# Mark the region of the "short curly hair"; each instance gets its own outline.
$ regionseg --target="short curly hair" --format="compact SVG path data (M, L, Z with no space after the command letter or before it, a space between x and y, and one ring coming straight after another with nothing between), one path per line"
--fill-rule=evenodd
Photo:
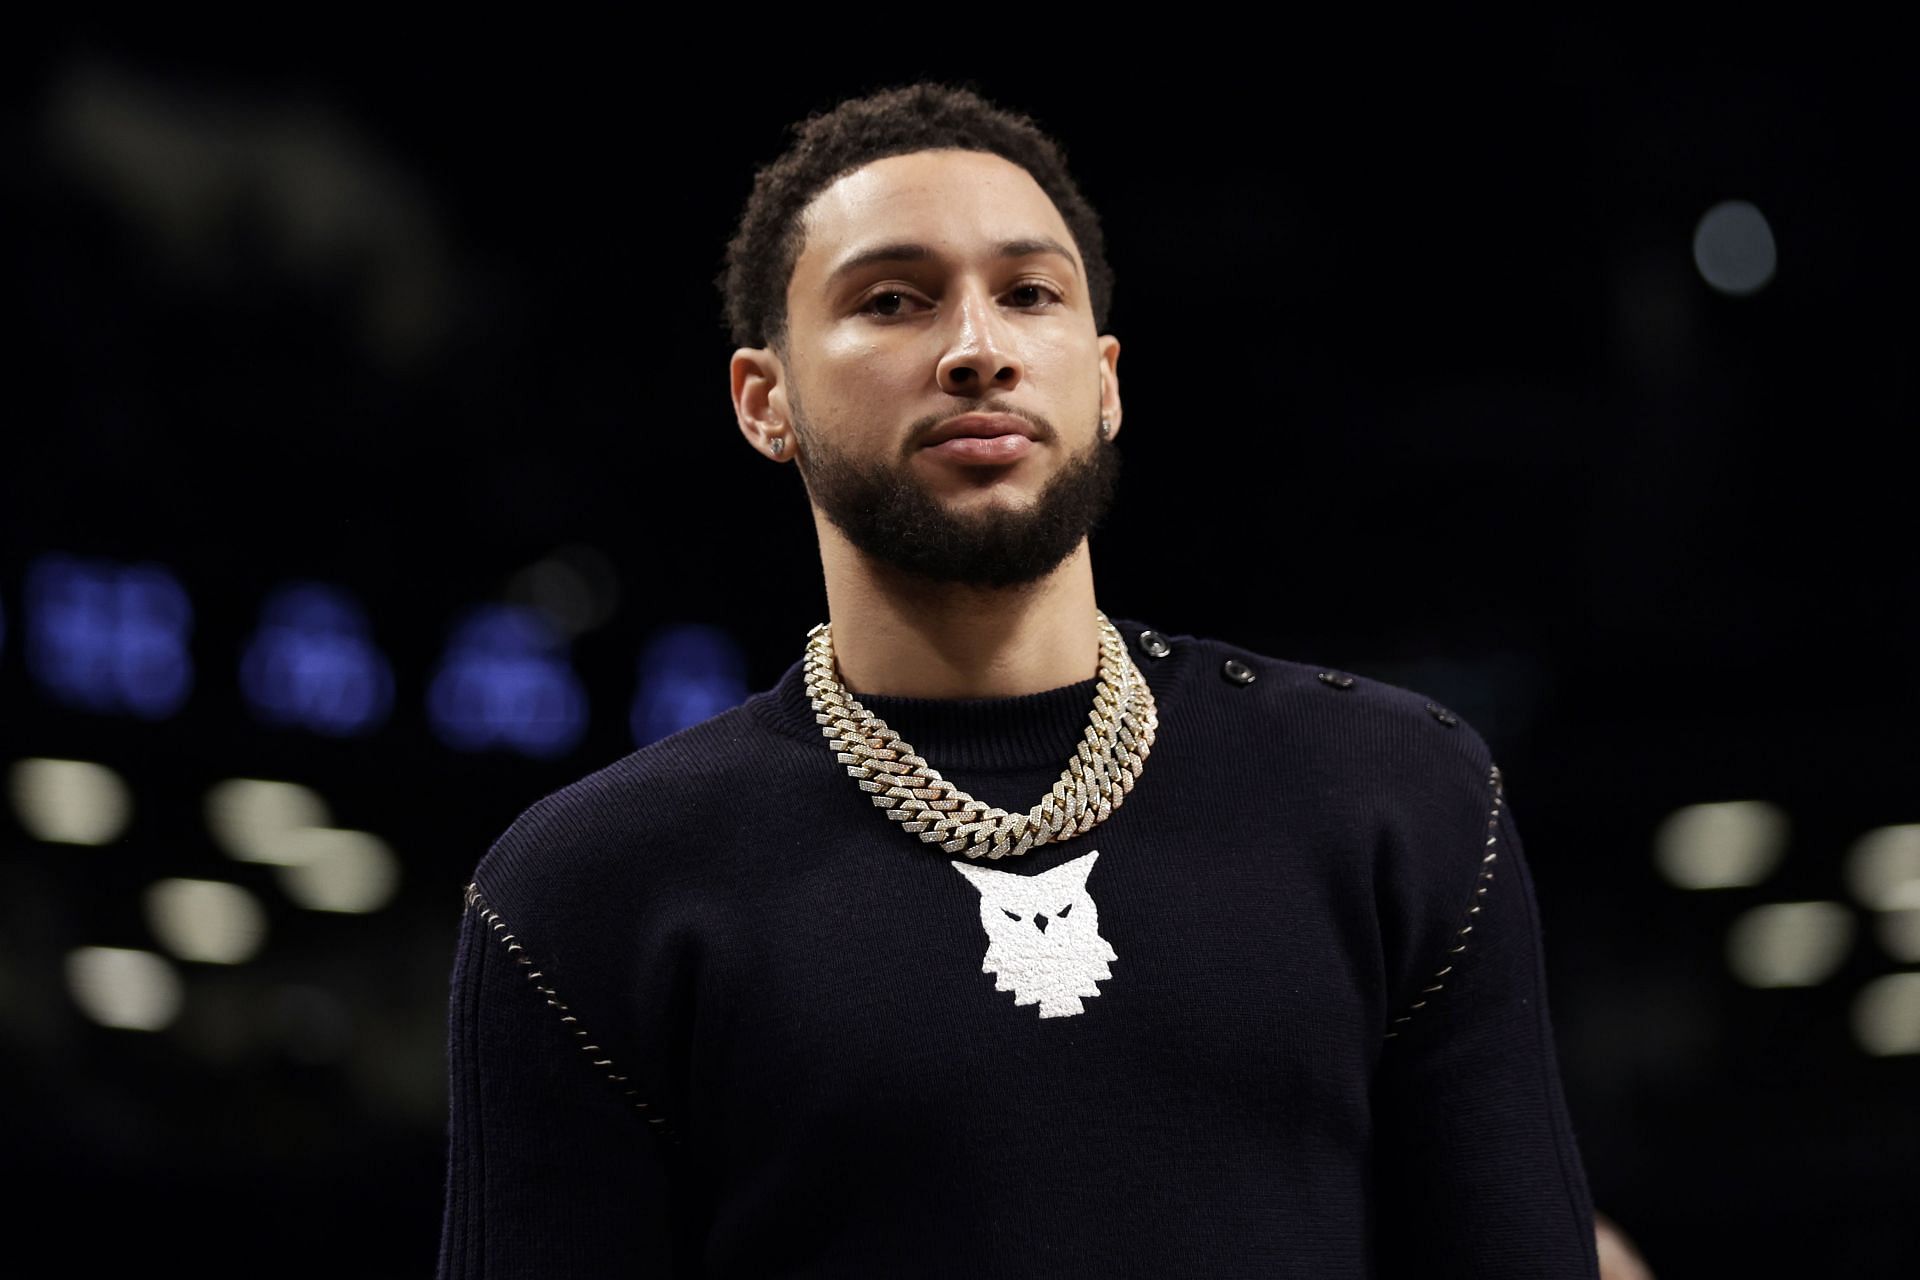
M970 87L923 81L852 98L789 127L796 138L783 155L756 172L753 187L725 256L726 265L715 281L724 299L725 324L736 346L785 348L787 333L786 291L805 240L800 215L819 193L841 177L876 159L919 151L951 148L993 153L1024 168L1052 200L1072 234L1084 263L1096 330L1106 329L1113 281L1098 217L1069 174L1063 148L1040 130L1030 117L995 106Z

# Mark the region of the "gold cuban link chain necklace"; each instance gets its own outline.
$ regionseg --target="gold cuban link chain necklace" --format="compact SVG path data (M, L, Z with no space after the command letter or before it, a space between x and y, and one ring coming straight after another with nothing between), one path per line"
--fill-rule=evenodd
M804 666L807 692L822 731L847 771L901 829L948 852L997 859L1087 832L1121 805L1142 771L1157 731L1157 710L1151 689L1128 653L1122 636L1103 612L1096 610L1102 640L1093 709L1083 738L1052 790L1025 814L1012 812L978 801L943 778L901 736L854 699L839 680L828 622L810 629Z

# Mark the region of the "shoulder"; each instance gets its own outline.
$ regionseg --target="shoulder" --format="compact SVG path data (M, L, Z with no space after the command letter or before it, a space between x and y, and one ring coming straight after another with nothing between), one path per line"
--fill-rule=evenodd
M1331 665L1278 656L1224 639L1163 632L1168 693L1161 726L1189 739L1201 755L1225 759L1265 818L1281 828L1310 834L1314 849L1368 886L1386 986L1404 1005L1441 962L1435 958L1456 942L1464 908L1490 871L1488 848L1505 801L1505 780L1481 731L1432 693ZM1175 679L1171 665L1183 651L1187 660ZM1136 655L1142 653L1138 635L1128 635Z
M725 818L728 797L749 781L755 760L765 761L769 735L741 705L638 749L530 804L494 842L476 866L472 879L496 903L556 907L566 903L628 897L640 892L640 878L674 849L687 847L706 820Z
M1471 722L1432 693L1326 663L1268 653L1222 637L1190 634L1135 621L1117 622L1136 661L1158 694L1163 685L1171 693L1161 715L1191 716L1236 739L1236 745L1282 762L1291 775L1395 809L1412 809L1418 817L1457 821L1461 815L1478 813L1501 782L1489 743Z

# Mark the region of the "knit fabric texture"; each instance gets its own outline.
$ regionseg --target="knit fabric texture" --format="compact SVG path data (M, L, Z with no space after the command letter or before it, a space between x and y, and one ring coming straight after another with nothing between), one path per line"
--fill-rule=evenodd
M1165 631L1163 657L1140 645L1143 623L1113 618L1158 701L1159 732L1143 771L1120 807L1088 832L996 861L948 853L901 830L848 773L815 720L798 659L773 687L535 802L481 858L466 890L451 985L449 1160L439 1265L441 1278L670 1276L1155 1277L1597 1277L1593 1209L1555 1058L1536 902L1505 782L1473 725L1413 690ZM1084 737L1093 679L1021 697L934 700L851 692L959 788L987 803L1026 812L1051 788Z

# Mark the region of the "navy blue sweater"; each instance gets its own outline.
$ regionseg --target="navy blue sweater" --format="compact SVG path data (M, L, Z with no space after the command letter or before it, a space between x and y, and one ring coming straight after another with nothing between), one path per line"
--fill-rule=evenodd
M450 1155L440 1262L441 1277L812 1276L1597 1277L1592 1204L1559 1081L1533 893L1502 775L1473 727L1416 692L1174 633L1163 657L1139 645L1142 624L1114 618L1158 700L1159 736L1125 803L1087 833L995 862L946 853L897 828L837 761L806 697L800 661L748 702L636 752L531 806L480 860L468 889L452 982ZM1095 684L1090 680L1017 698L942 700L856 695L962 791L1022 812L1052 786L1084 733ZM1244 684L1222 672L1232 658L1254 673Z

